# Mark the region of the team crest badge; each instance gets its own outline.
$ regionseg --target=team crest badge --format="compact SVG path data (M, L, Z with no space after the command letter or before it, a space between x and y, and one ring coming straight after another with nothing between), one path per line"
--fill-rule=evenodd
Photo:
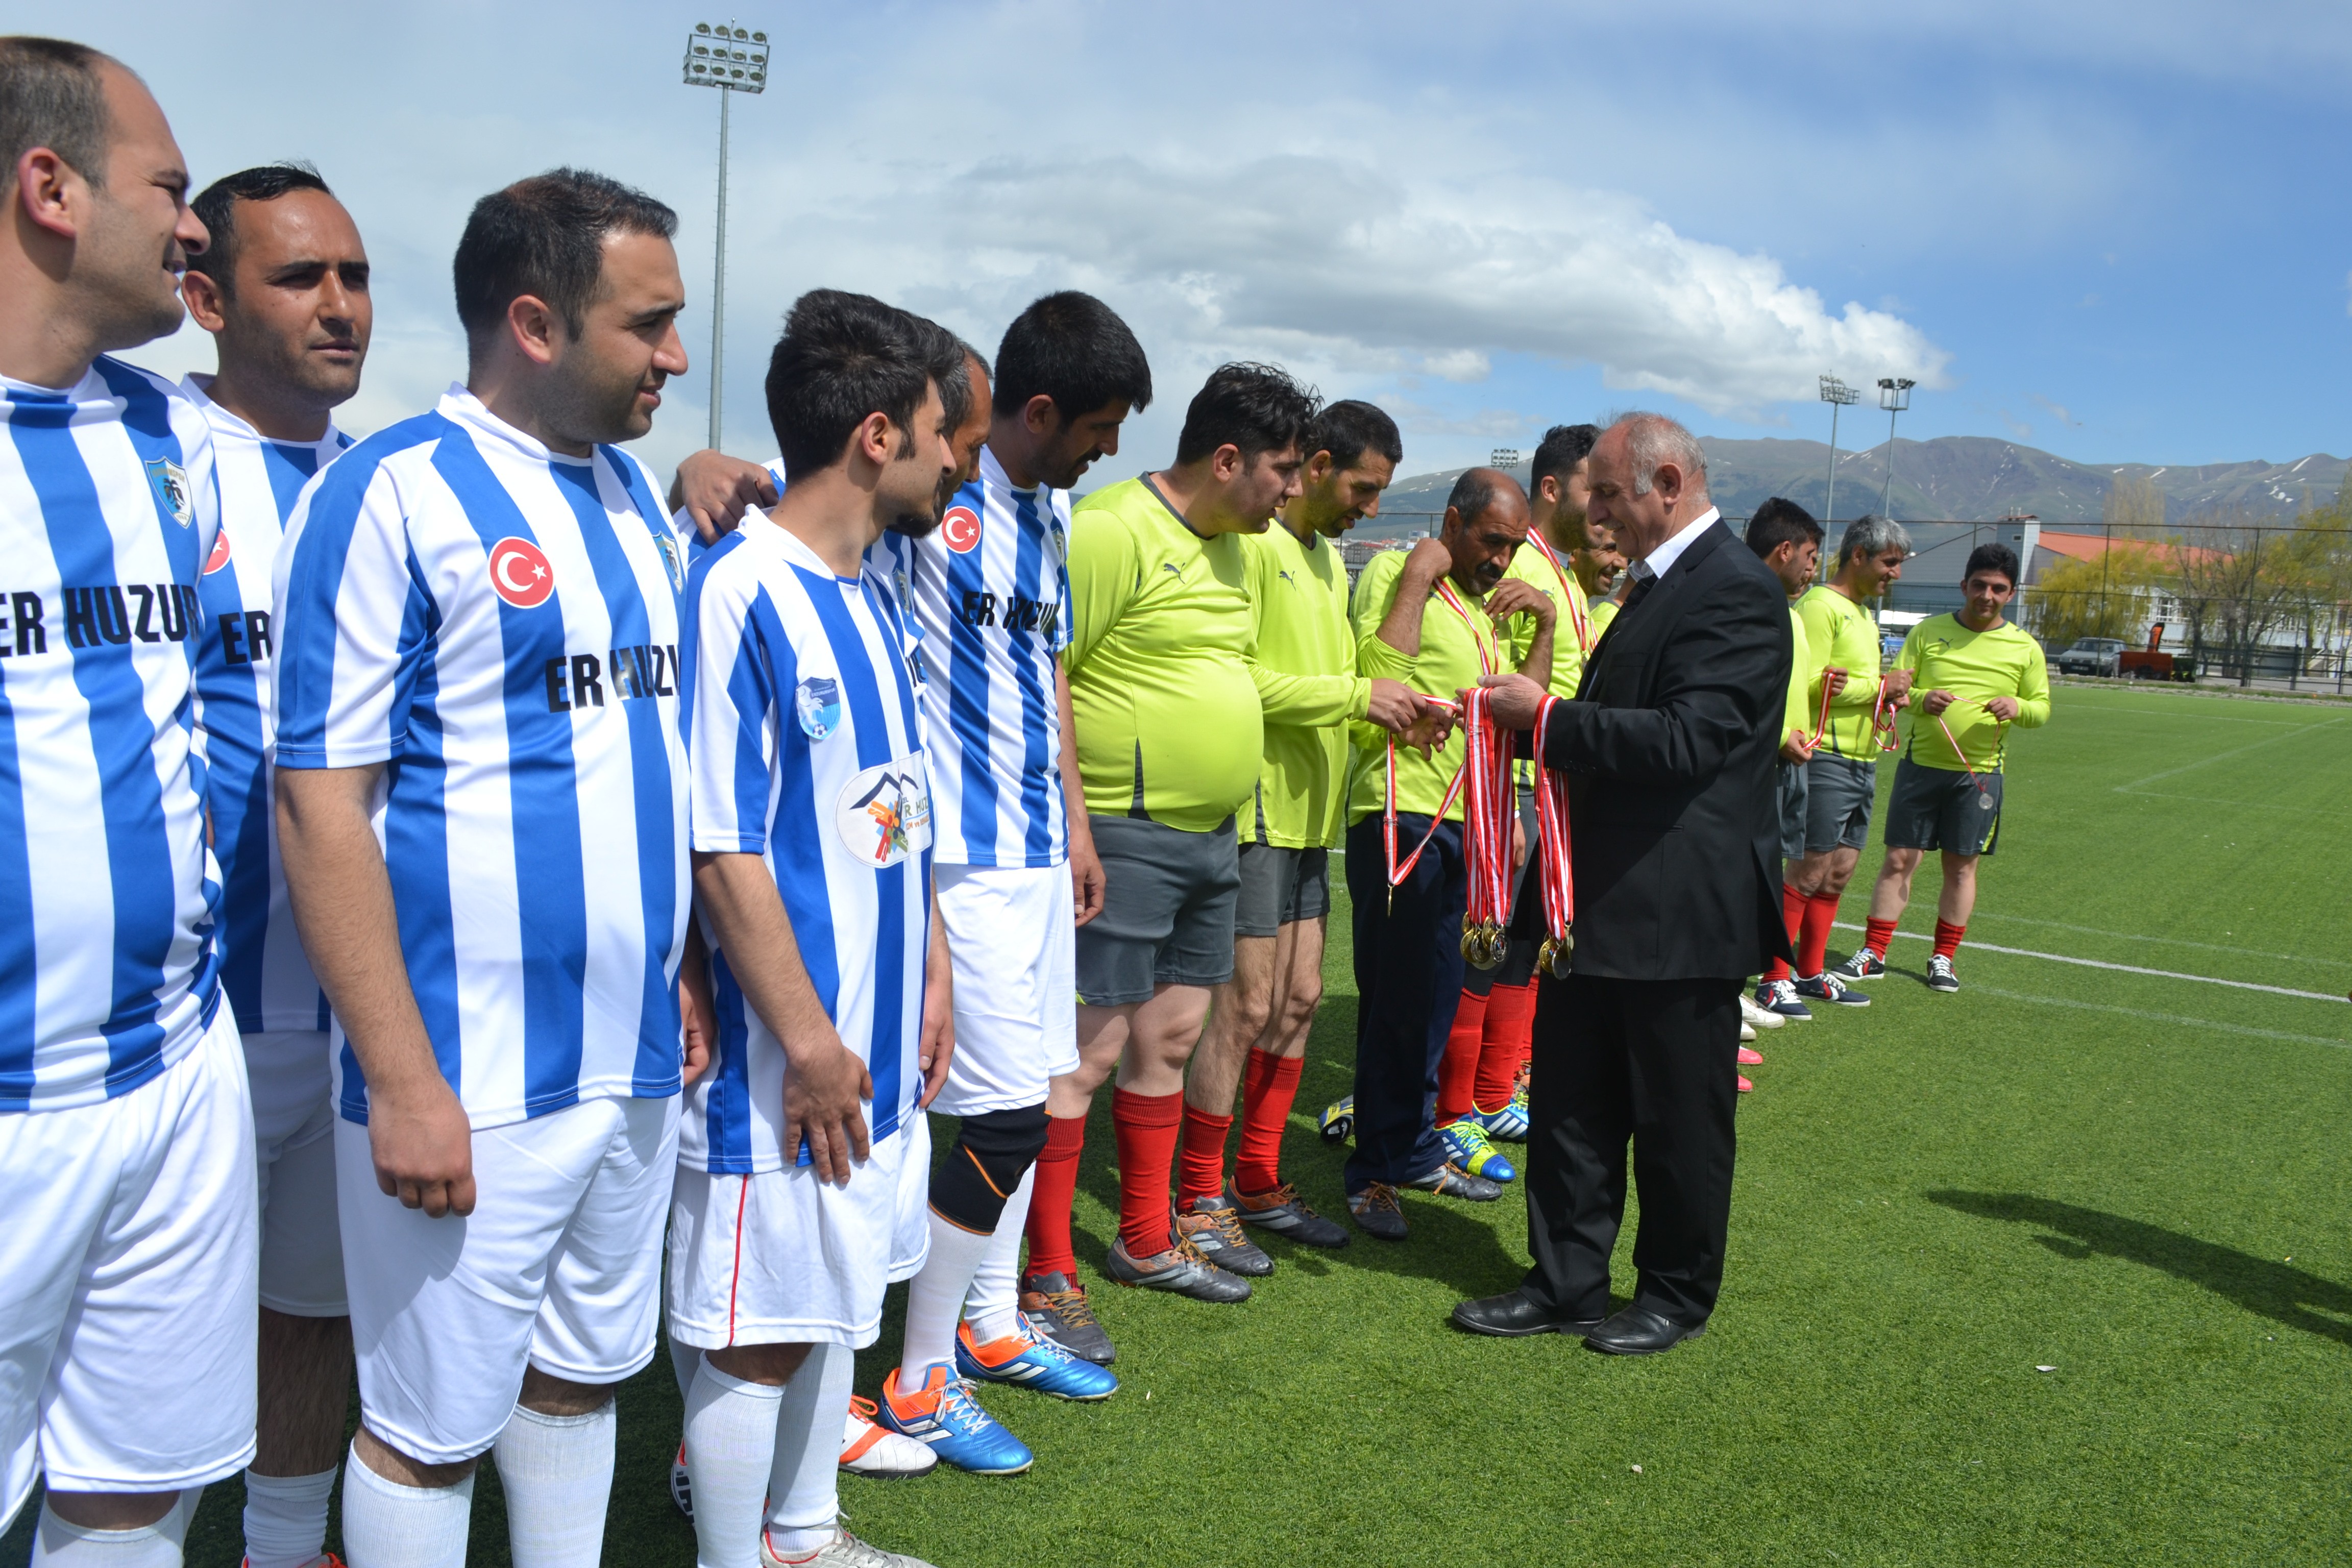
M488 552L488 564L493 590L502 601L517 608L529 609L541 605L551 595L554 586L551 567L543 552L532 542L510 536L497 542Z
M942 518L940 530L942 541L951 552L961 554L968 553L980 544L982 537L982 523L979 515L967 506L958 505L950 508Z
M683 592L686 576L683 562L677 541L673 537L659 535L655 537L655 542L675 592Z
M177 463L166 458L153 458L146 461L145 469L163 510L183 527L191 526L193 520L193 496L186 473Z
M228 531L224 526L216 534L215 544L203 568L203 574L208 575L220 570L230 562L232 552Z
M841 716L839 688L835 679L821 677L808 677L799 683L794 693L794 709L796 720L803 732L814 742L823 742L838 727Z
M930 846L930 810L919 754L864 770L845 784L836 802L836 827L843 845L860 863L878 870L890 868Z

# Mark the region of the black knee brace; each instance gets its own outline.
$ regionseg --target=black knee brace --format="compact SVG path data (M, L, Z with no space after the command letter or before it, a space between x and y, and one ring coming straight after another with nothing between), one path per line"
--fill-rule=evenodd
M1031 1107L988 1112L962 1119L956 1140L930 1181L930 1207L942 1217L963 1229L983 1235L994 1233L1008 1198L1042 1152L1047 1138L1048 1120L1044 1104Z

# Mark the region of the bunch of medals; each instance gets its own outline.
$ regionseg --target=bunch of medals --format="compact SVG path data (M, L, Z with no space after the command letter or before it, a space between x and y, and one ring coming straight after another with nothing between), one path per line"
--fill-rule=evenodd
M1568 784L1566 774L1543 765L1549 718L1557 705L1549 699L1541 706L1534 733L1536 790L1539 837L1538 870L1542 892L1546 935L1538 948L1538 970L1563 979L1569 974L1573 946L1574 896L1570 831Z
M1482 687L1464 691L1462 715L1465 752L1461 775L1465 809L1464 852L1469 889L1460 948L1466 962L1481 971L1496 968L1506 956L1511 891L1511 831L1516 793L1510 763L1508 736L1495 724L1490 713L1491 693Z

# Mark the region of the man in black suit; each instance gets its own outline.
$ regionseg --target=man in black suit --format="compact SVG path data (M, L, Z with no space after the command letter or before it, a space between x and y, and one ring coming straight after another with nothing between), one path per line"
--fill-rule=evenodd
M1685 428L1657 415L1631 414L1612 426L1591 453L1591 518L1612 528L1634 575L1624 606L1591 655L1576 699L1559 701L1520 677L1488 678L1498 722L1530 731L1547 703L1543 765L1569 774L1575 905L1573 973L1543 979L1535 1031L1527 1187L1533 1268L1517 1291L1456 1306L1456 1324L1486 1334L1576 1333L1595 1349L1625 1355L1660 1352L1703 1331L1721 1287L1733 1173L1739 993L1744 977L1788 949L1779 910L1773 773L1793 643L1781 584L1723 523L1707 496L1703 452ZM1633 1304L1610 1317L1609 1259L1622 1219L1629 1141L1641 1206Z

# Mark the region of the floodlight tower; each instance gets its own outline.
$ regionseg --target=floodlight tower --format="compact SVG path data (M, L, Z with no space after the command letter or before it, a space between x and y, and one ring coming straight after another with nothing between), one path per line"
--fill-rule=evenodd
M1497 469L1506 470L1517 465L1519 460L1519 454L1517 448L1495 447L1490 454L1490 466Z
M719 89L719 132L710 369L709 447L721 447L724 292L730 100L735 92L763 92L771 47L765 32L748 30L731 21L724 24L698 23L689 36L682 72L686 85Z
M1890 516L1892 478L1894 472L1895 416L1908 408L1910 392L1916 383L1911 378L1882 378L1877 382L1881 408L1890 414L1890 432L1886 475L1883 490L1881 516Z
M1842 407L1858 402L1859 393L1833 375L1824 374L1819 377L1819 398L1832 406L1832 423L1822 525L1825 530L1833 524L1834 472L1838 456L1837 433L1838 417ZM1819 565L1825 581L1828 552L1823 551Z

